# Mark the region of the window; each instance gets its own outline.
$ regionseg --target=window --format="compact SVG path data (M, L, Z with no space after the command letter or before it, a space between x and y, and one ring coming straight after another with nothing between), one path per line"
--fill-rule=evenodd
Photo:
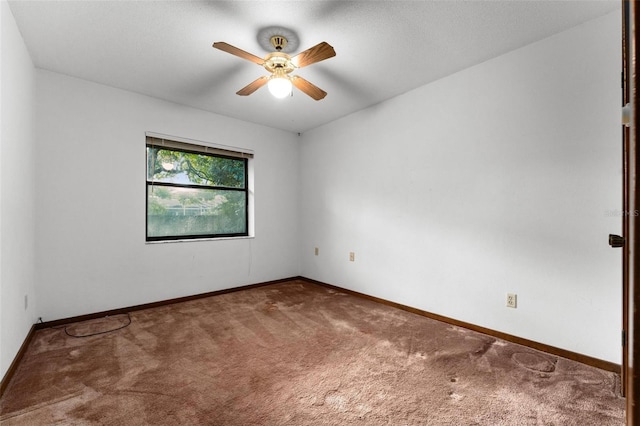
M147 166L146 181L146 241L155 241L247 236L249 223L248 210L248 159L252 154L163 139L147 136L146 145Z

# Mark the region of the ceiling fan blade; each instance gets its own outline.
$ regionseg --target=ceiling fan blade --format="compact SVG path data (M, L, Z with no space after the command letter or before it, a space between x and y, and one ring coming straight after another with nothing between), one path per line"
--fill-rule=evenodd
M269 79L270 78L266 76L262 76L238 91L236 94L242 96L248 96L267 83Z
M327 94L326 92L309 82L303 78L298 76L292 76L291 80L294 86L303 92L317 101L323 99Z
M264 65L264 59L261 58L236 47L224 42L215 42L212 47L234 55L239 57L250 61L260 65Z
M309 65L332 57L336 55L334 48L326 42L322 42L300 53L291 59L292 62L296 67L301 68Z

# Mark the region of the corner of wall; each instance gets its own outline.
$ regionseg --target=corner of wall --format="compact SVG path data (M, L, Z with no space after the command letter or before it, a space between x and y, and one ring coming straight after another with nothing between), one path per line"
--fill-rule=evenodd
M35 69L8 3L2 0L0 4L1 53L0 74L0 267L0 376L4 375L18 353L36 318L35 271L35 230L34 225L35 195L35 182L34 178L35 158L34 116L35 112Z

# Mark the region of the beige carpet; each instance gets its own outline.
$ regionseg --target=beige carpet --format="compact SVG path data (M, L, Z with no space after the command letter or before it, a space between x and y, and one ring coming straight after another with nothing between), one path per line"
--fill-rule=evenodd
M133 313L125 315L79 323L64 328L39 330L0 403L0 422L3 426L18 425L451 425L624 425L624 399L617 394L617 378L614 374L332 290L297 280ZM118 331L76 339L68 335L84 335L120 327Z

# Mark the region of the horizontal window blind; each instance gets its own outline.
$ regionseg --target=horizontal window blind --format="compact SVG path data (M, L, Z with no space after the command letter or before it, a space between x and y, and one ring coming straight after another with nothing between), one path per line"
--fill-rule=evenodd
M146 144L155 147L161 147L169 149L176 149L199 153L219 155L236 158L253 158L253 154L249 152L236 151L204 145L200 145L196 143L191 143L183 142L146 135Z

